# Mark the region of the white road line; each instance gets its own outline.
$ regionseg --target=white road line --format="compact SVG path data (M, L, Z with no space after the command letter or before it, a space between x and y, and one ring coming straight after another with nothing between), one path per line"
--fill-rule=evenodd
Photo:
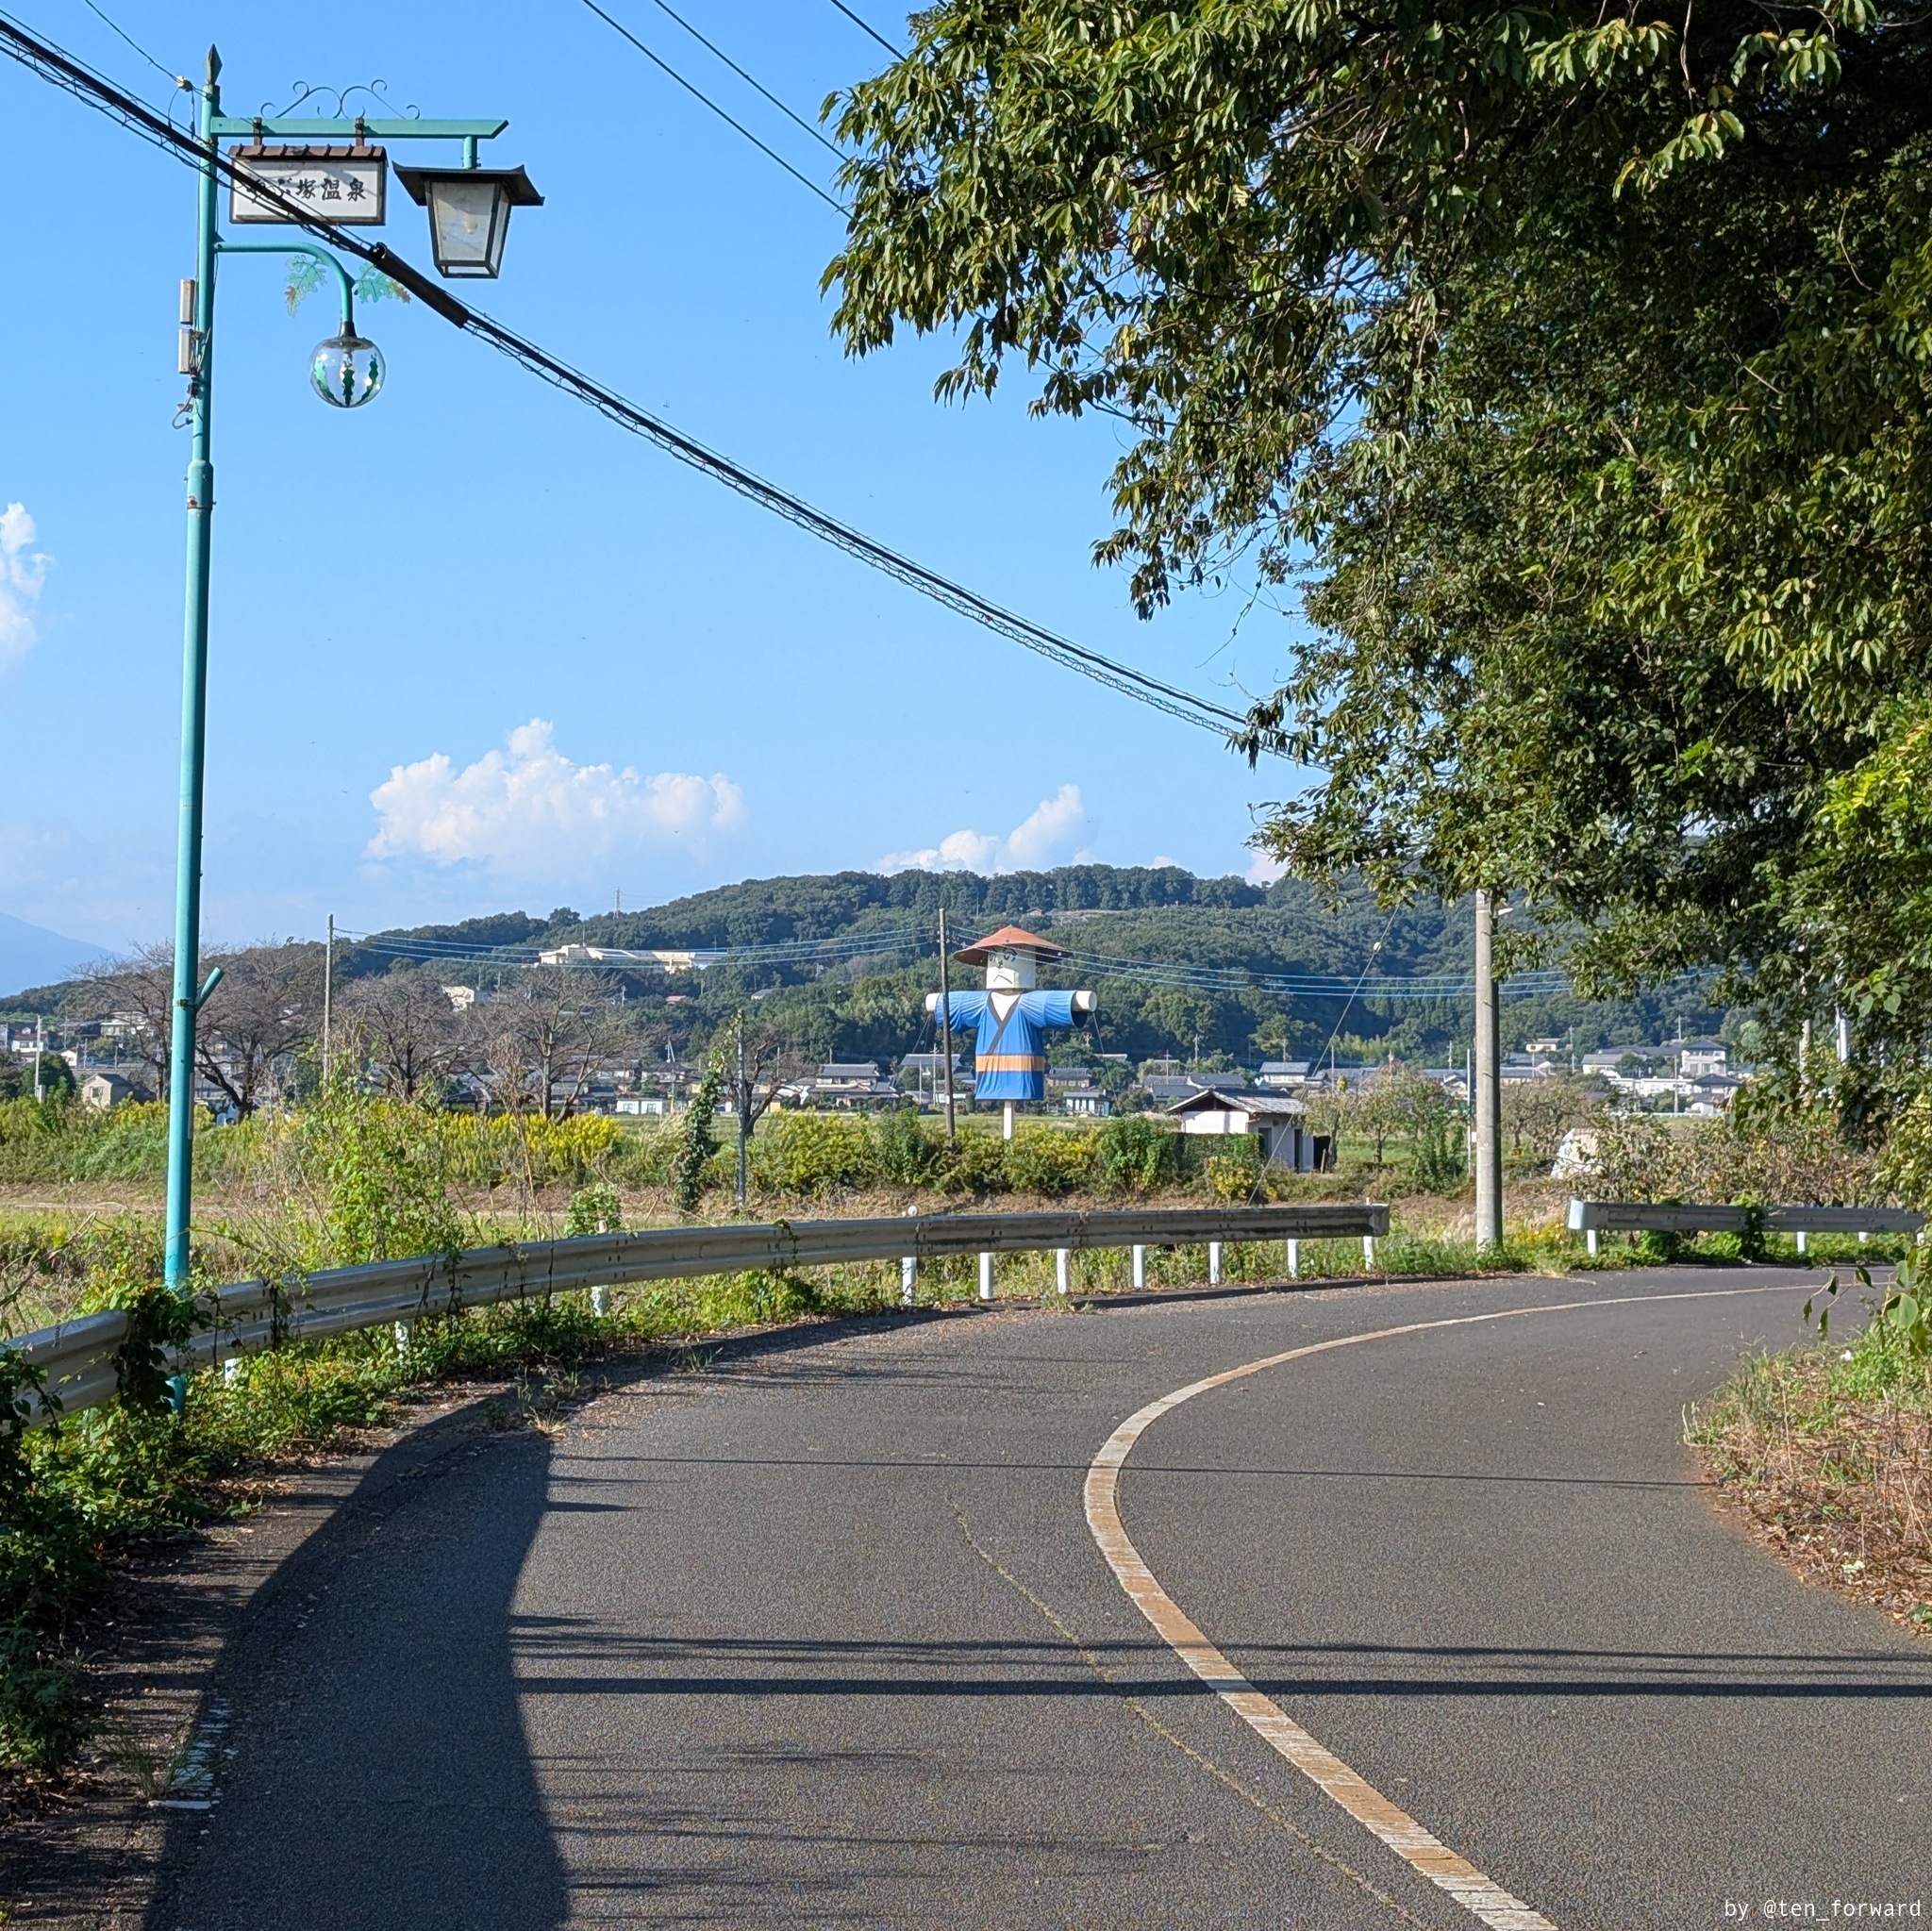
M1181 1660L1268 1743L1391 1850L1494 1931L1557 1931L1551 1921L1490 1879L1382 1794L1249 1683L1163 1590L1127 1537L1118 1508L1118 1473L1141 1435L1158 1418L1198 1395L1287 1362L1340 1348L1405 1335L1537 1314L1790 1290L1767 1286L1672 1294L1645 1294L1507 1309L1484 1314L1417 1323L1350 1335L1286 1351L1196 1381L1142 1407L1115 1429L1091 1464L1085 1482L1085 1515L1095 1542L1124 1590Z

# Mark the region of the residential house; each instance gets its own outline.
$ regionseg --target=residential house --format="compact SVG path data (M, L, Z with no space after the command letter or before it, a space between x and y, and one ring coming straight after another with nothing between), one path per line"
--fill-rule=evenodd
M132 1081L119 1074L96 1069L78 1082L78 1093L83 1105L95 1110L106 1110L142 1096Z
M1083 1084L1063 1086L1056 1090L1062 1112L1078 1117L1105 1117L1111 1113L1111 1101L1100 1088L1091 1082Z
M1304 1086L1310 1076L1310 1062L1304 1060L1268 1060L1261 1063L1257 1078L1260 1088L1271 1090L1289 1090Z
M1727 1049L1721 1040L1706 1038L1685 1042L1678 1051L1678 1071L1687 1077L1695 1080L1710 1075L1726 1074L1727 1068Z
M896 1103L901 1095L897 1083L881 1076L879 1066L873 1062L834 1062L821 1065L809 1088L811 1106L848 1108Z
M1206 1091L1232 1092L1247 1090L1247 1075L1238 1070L1217 1073L1200 1073L1189 1074L1145 1074L1138 1084L1157 1107L1171 1107L1174 1103Z

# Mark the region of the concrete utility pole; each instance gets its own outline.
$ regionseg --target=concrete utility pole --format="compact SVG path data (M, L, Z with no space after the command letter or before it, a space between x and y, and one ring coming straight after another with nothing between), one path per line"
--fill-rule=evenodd
M1475 1239L1478 1249L1501 1247L1503 1240L1503 1199L1500 1133L1500 1006L1493 961L1494 908L1490 893L1478 890L1475 896L1474 1094L1474 1124Z
M956 1116L951 1045L951 1021L949 996L949 959L945 912L942 907L939 910L939 947L941 984L939 1015L939 1045L944 1080L946 1132L949 1140L956 1136Z
M331 913L327 919L325 959L325 978L323 1005L321 1066L323 1085L327 1088L331 1064L332 1031L331 1027L333 955L335 932L335 922Z
M34 1098L37 1104L44 1100L43 1066L44 1043L43 1018L36 1016L36 1040L34 1064Z
M747 1196L747 1128L751 1101L745 1077L744 1015L741 1007L737 1022L735 1109L738 1115L736 1201L741 1210L745 1207Z

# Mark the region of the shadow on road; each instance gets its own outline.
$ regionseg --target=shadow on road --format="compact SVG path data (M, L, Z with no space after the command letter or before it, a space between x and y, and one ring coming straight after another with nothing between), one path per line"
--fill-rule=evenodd
M226 1702L232 1713L212 1808L176 1811L144 1931L484 1931L496 1926L542 1931L568 1918L567 1888L528 1755L512 1670L512 1591L545 1507L550 1445L536 1430L489 1435L473 1407L430 1425L378 1458L347 1502L263 1586L210 1690L209 1706Z

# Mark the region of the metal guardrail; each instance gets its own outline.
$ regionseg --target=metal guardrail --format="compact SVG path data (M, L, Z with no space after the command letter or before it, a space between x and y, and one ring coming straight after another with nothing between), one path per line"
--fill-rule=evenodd
M1569 1208L1568 1228L1586 1235L1589 1254L1596 1256L1600 1232L1744 1233L1756 1223L1765 1232L1795 1234L1800 1254L1806 1252L1807 1234L1856 1233L1862 1239L1875 1233L1921 1233L1926 1216L1906 1209L1853 1207L1774 1206L1756 1210L1737 1205L1607 1202L1572 1199Z
M563 1292L752 1270L897 1259L908 1295L919 1261L978 1254L982 1295L990 1296L991 1258L997 1254L1131 1248L1136 1287L1143 1285L1146 1246L1209 1245L1211 1278L1219 1275L1220 1246L1226 1241L1284 1241L1295 1274L1300 1240L1361 1237L1367 1244L1388 1233L1388 1207L1365 1206L1274 1206L1010 1214L989 1213L695 1226L502 1245L318 1272L286 1282L244 1281L201 1297L204 1325L171 1363L181 1372L299 1340L313 1340L442 1312ZM111 1399L118 1388L117 1353L129 1337L126 1314L108 1312L77 1318L6 1342L41 1373L67 1414Z

